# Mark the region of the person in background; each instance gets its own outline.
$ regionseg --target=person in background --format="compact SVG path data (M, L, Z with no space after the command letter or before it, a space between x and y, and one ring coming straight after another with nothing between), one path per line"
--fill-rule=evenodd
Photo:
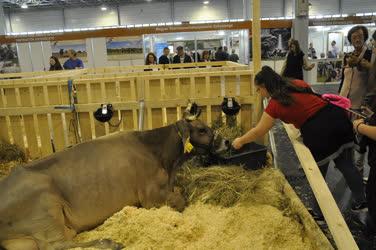
M196 52L193 52L192 57L194 62L200 62L201 60L201 59L200 55L198 51L194 51ZM197 61L196 59L197 56Z
M332 53L333 57L333 58L337 58L339 53L340 52L338 47L336 45L336 41L333 40L331 43L331 48L330 52Z
M49 60L50 64L49 72L50 71L63 70L63 68L60 63L57 57L53 56L51 56Z
M372 50L367 49L366 42L368 39L368 32L367 27L360 25L351 28L348 33L347 38L350 43L354 47L354 51L348 54L347 65L343 67L342 76L343 76L340 84L339 93L340 95L351 99L352 109L360 111L365 95L374 91L375 84L369 82L369 73L370 63L372 55ZM357 149L354 153L355 162L358 169L363 176L365 154L365 150Z
M183 47L182 46L178 46L177 49L177 56L176 54L173 58L173 62L174 64L183 63L192 63L192 58L188 55L185 52Z
M336 167L343 175L352 192L354 200L352 207L352 211L360 211L366 208L366 200L363 188L363 183L360 174L357 170L352 160L352 149L354 145L354 138L353 127L345 110L329 103L314 93L308 84L301 80L291 80L283 78L268 66L263 66L261 71L255 76L254 83L257 91L265 98L271 98L267 107L263 113L261 118L257 125L242 136L235 139L232 144L235 149L239 149L244 145L264 136L273 126L277 118L286 123L293 124L296 128L300 130L304 143L310 150L324 178L325 178L330 161L334 161Z
M216 53L215 54L215 61L227 61L228 59L228 53L223 50L223 47L219 47Z
M312 41L310 44L309 42L308 57L310 57L312 59L317 59L316 52L316 51L313 46L313 45Z
M336 57L333 53L332 51L328 51L327 54L327 58L331 59L336 58Z
M311 65L308 65L308 62L303 52L301 51L300 46L298 41L290 38L289 43L289 51L282 70L282 74L280 74L284 77L303 80L303 69L309 71L313 69L315 65L313 62Z
M235 49L232 49L232 53L229 57L229 60L233 62L238 62L239 60L239 56L235 53Z
M229 58L228 47L226 46L223 47L224 57L227 59L225 60L229 60Z
M157 63L157 58L155 54L151 52L147 54L145 61L145 65L156 65Z
M65 61L65 62L63 65L64 69L72 70L73 69L80 69L84 68L84 65L81 59L77 58L77 54L75 50L71 49L70 48L67 52L69 59Z
M161 64L169 64L170 62L169 56L170 52L170 49L167 47L166 46L163 50L163 55L160 56L159 59L158 63Z
M210 62L211 61L210 58L209 51L205 50L204 50L202 54L202 57L201 62Z

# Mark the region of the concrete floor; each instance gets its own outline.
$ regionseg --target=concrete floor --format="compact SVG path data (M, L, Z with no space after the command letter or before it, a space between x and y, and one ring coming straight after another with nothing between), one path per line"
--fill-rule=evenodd
M306 178L303 170L300 165L292 145L280 121L272 130L275 138L276 148L276 154L275 156L278 166L285 175L287 179L298 195L306 206L306 207L311 208L315 199L311 189ZM376 249L375 240L371 237L367 237L364 232L364 226L359 221L359 216L355 215L350 211L351 201L351 192L341 174L338 170L334 168L334 164L330 164L326 180L327 184L333 195L355 239L358 244L360 249ZM327 84L325 85L314 85L313 89L320 93L337 93L338 88L338 84ZM333 242L332 238L326 224L321 224L320 226L323 231L328 237L331 242Z

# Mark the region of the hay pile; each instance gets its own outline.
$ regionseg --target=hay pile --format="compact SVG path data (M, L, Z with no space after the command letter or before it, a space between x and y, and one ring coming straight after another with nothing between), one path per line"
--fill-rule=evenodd
M19 165L24 162L25 162L26 158L24 152L17 145L13 145L6 142L2 140L0 140L0 178L7 176L11 171L12 168Z
M290 195L283 175L277 170L269 168L256 171L247 171L239 167L184 168L178 175L178 183L190 204L183 213L179 213L168 207L147 210L133 207L126 207L93 231L83 233L77 236L75 241L83 242L96 239L107 238L123 243L126 249L264 249L331 249L331 247L303 206L298 200Z

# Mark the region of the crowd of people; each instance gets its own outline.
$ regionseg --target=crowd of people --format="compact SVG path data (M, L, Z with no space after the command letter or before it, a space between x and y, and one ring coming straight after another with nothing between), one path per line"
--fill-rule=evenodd
M303 81L303 70L311 70L315 64L308 64L304 54L300 49L298 41L291 39L289 43L289 52L281 75L276 72L268 66L264 66L256 76L254 81L257 91L262 97L271 98L257 126L233 141L233 147L239 149L245 144L264 136L273 126L276 119L292 124L300 130L303 142L310 150L324 178L327 173L329 163L334 162L335 166L341 173L352 192L353 198L351 209L354 213L363 212L367 214L367 227L376 234L376 41L376 32L372 33L373 43L373 49L367 45L369 35L366 27L359 25L349 30L347 37L350 44L354 47L354 51L345 55L341 82L339 91L336 97L340 100L348 100L340 98L348 98L351 102L351 109L355 111L355 115L342 106L329 101L313 91L309 84ZM364 159L367 151L370 170L368 178L363 178ZM317 205L313 209L313 215L319 218L323 216ZM331 53L336 56L340 52L333 41ZM368 109L369 119L359 119ZM310 54L315 56L315 51L310 44Z
M148 53L145 60L145 65L162 64L167 64L174 63L172 64L186 63L199 62L222 61L228 61L239 62L239 56L235 53L235 49L233 49L231 54L228 53L228 49L226 46L213 50L215 51L209 50L205 50L200 54L199 52L187 53L181 45L176 48L176 53L174 56L170 56L170 50L167 46L163 50L163 54L157 59L156 55L152 52Z
M218 48L215 52L210 50L204 50L201 54L198 52L191 53L187 53L182 46L178 46L176 50L176 54L172 58L170 55L170 50L167 46L163 49L163 53L158 59L153 52L148 53L145 59L145 65L167 64L174 63L172 64L185 63L199 62L222 61L228 61L239 62L239 56L235 53L235 49L233 49L231 54L228 53L228 49L226 46ZM69 59L66 60L62 66L59 60L56 56L50 56L50 71L61 70L81 69L85 67L82 60L77 57L77 53L72 49L69 49L67 52Z

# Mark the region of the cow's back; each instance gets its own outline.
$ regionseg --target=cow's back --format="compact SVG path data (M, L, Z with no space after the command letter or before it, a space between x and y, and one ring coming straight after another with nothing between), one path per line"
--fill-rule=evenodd
M27 172L49 176L54 185L64 198L69 206L69 219L73 226L80 231L88 229L101 223L107 218L126 205L139 205L139 199L138 195L140 191L156 174L160 168L159 161L131 134L120 133L111 136L79 144L69 149L57 153L24 167Z

